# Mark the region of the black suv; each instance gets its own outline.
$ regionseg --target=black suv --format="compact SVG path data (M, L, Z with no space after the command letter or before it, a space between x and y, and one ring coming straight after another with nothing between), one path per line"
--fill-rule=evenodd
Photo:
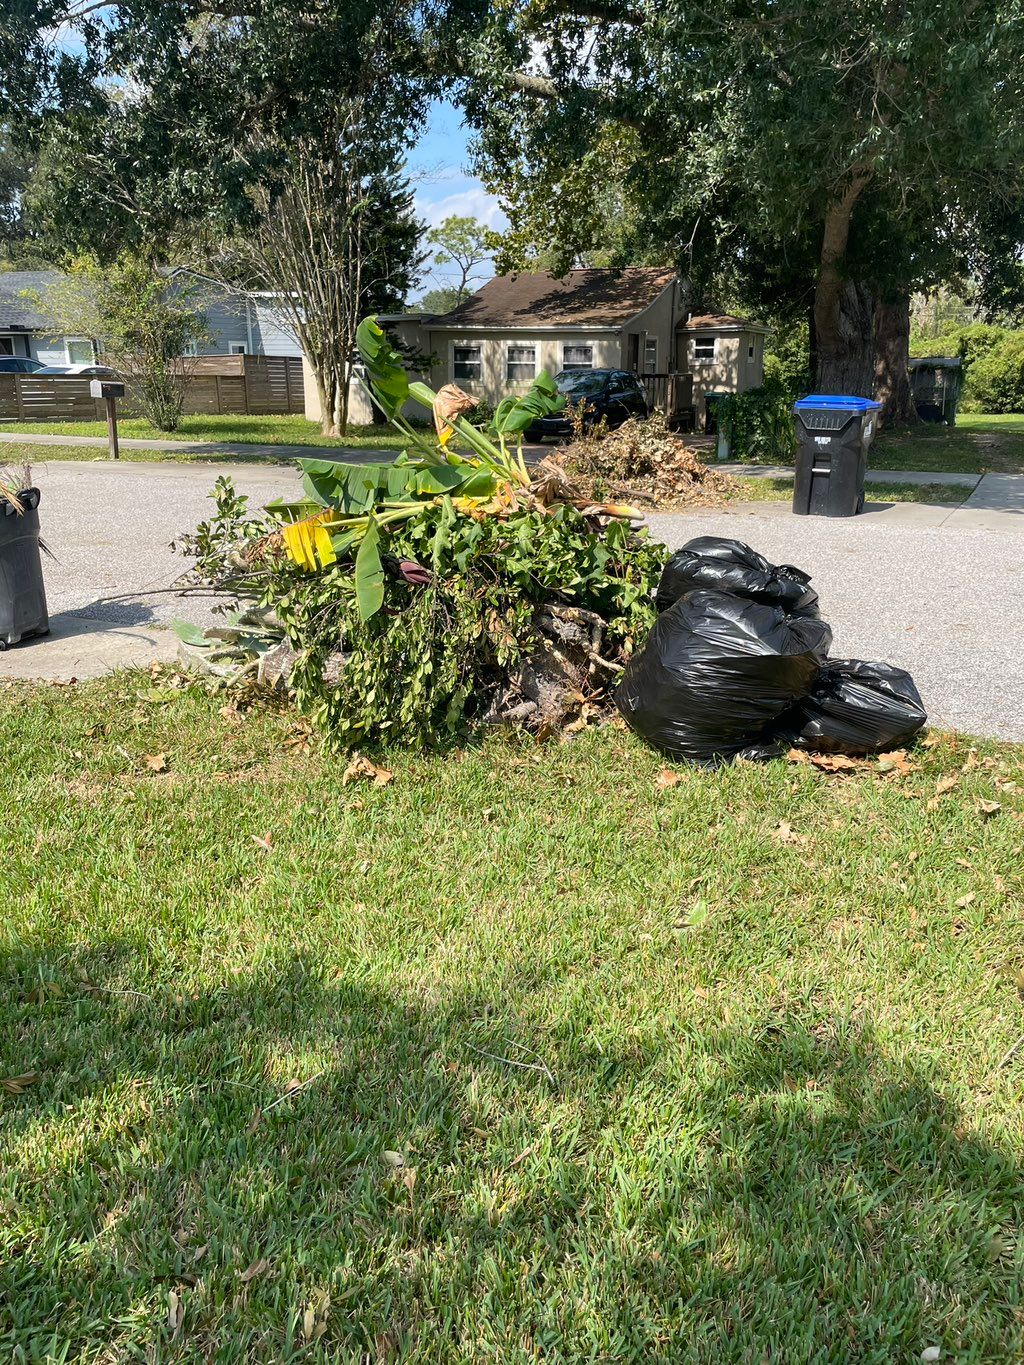
M650 411L642 386L636 376L619 370L607 369L564 370L555 376L556 387L570 405L584 404L584 426L589 429L604 419L609 428L616 428L632 417L646 418ZM553 439L563 441L572 436L572 425L565 411L536 421L525 433L525 440L532 442Z

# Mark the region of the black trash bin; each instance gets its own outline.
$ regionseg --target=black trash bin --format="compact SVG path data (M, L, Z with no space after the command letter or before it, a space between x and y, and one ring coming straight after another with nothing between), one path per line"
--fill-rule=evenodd
M793 513L839 517L854 516L863 509L867 451L875 430L880 403L856 396L813 395L797 400L794 406L797 434L797 449Z
M49 625L40 556L38 507L40 498L39 489L30 488L16 494L23 510L20 514L6 498L0 498L0 651L28 636L47 634Z

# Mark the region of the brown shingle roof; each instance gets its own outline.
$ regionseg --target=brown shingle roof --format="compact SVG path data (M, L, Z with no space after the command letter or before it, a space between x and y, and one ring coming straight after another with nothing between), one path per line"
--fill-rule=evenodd
M452 312L439 316L427 325L437 327L473 327L516 328L570 326L620 326L651 304L677 276L672 269L635 267L619 269L575 269L560 279L548 272L524 272L495 277Z
M680 324L680 329L689 331L727 328L758 329L762 325L736 315L722 314L708 314L694 317L685 322Z

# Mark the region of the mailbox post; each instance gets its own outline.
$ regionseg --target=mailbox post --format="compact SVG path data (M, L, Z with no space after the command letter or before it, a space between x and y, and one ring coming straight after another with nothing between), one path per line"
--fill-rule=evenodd
M125 395L125 385L121 382L93 379L90 383L90 395L95 399L103 399L105 403L107 423L109 456L113 459L119 459L119 453L116 410L116 399Z

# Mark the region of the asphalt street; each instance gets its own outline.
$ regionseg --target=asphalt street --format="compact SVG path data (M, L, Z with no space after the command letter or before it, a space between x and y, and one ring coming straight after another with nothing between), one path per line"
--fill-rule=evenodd
M887 659L913 672L934 722L976 733L1024 741L1024 516L1018 511L956 511L913 504L882 505L854 520L793 517L783 503L747 504L730 511L655 515L650 530L673 547L698 534L725 534L743 539L774 561L793 563L811 572L834 636L834 656ZM144 630L179 617L202 624L211 620L211 603L157 592L172 585L188 564L169 547L172 540L212 512L208 494L217 476L228 473L256 505L297 488L298 474L286 467L97 462L38 464L34 478L43 493L40 514L44 537L55 557L44 565L51 616L77 635L88 635L88 621ZM21 658L53 656L57 645L40 640ZM13 648L0 662L14 667L20 651Z

